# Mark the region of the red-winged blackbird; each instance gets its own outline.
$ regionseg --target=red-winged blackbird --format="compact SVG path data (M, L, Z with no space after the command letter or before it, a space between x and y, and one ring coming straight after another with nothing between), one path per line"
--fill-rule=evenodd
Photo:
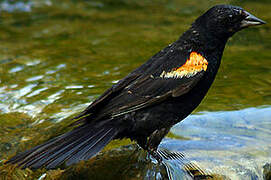
M152 57L145 63L122 79L116 84L106 91L79 115L74 119L78 119L76 128L43 144L17 155L8 161L7 163L17 164L23 167L38 168L44 166L47 168L53 168L64 162L68 165L83 160L87 160L97 153L113 139L122 138L129 138L136 141L143 148L155 156L157 148L162 139L173 125L179 122L189 115L201 102L213 82L219 67L224 48L227 41L235 32L250 26L265 24L265 22L257 18L239 7L227 5L216 5L194 21L190 29L185 32L177 41L163 49Z

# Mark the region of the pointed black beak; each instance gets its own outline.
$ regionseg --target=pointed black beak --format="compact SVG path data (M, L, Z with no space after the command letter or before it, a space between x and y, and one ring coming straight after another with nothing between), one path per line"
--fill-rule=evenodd
M241 28L245 28L246 27L259 25L266 24L266 22L260 19L249 13L245 11L243 12L246 14L246 18L245 19L241 21Z

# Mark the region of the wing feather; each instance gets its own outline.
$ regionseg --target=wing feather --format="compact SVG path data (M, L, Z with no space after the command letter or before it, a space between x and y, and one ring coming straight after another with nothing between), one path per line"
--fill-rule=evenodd
M201 79L204 74L204 70L192 77L187 78L175 79L174 78L170 79L164 79L160 77L153 78L149 76L149 78L143 77L144 81L140 80L137 81L133 84L126 88L121 91L121 93L111 99L99 112L99 114L95 119L101 119L105 117L109 117L112 119L137 110L151 106L166 100L165 99L178 97L183 95L190 91L197 83Z
M161 56L155 56L127 76L109 89L96 100L80 114L73 119L80 119L76 123L87 120L88 121L94 120L96 121L104 119L112 119L140 109L148 107L167 100L169 98L175 98L183 95L189 92L198 82L204 75L207 68L208 62L200 54L193 52L189 54L182 54L177 51L172 51L172 53L167 53L160 51Z

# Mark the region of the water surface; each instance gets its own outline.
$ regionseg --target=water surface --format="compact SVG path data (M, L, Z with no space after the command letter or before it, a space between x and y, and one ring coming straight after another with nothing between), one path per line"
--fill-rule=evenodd
M191 116L181 123L175 126L159 147L184 154L185 158L178 160L165 160L163 165L156 164L152 159L147 160L147 154L138 149L127 140L113 142L97 157L87 162L83 162L71 167L62 167L57 170L41 170L35 171L18 169L4 166L2 162L16 153L30 148L66 131L71 118L81 111L104 91L161 49L177 39L189 26L193 20L214 4L223 3L238 5L268 22L271 20L270 2L266 0L257 1L190 1L186 0L158 1L111 0L91 1L73 1L69 0L59 1L50 0L28 1L12 1L0 0L0 7L0 164L0 176L21 179L51 178L56 179L83 178L104 179L106 173L111 175L111 179L128 179L191 178L186 170L189 163L212 175L214 179L263 179L270 168L270 139L271 127L270 123L271 97L271 57L270 52L271 44L270 25L252 28L240 32L230 39L225 50L220 70L214 83L204 100Z

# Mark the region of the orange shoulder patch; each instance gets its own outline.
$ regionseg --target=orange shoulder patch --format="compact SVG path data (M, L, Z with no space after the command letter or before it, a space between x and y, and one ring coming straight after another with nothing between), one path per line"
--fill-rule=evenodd
M168 72L163 71L160 76L160 77L165 78L176 78L189 77L193 76L197 73L202 71L206 71L208 64L207 60L201 55L199 53L195 52L191 52L189 59L187 59L186 63L180 67L179 68L175 68Z

